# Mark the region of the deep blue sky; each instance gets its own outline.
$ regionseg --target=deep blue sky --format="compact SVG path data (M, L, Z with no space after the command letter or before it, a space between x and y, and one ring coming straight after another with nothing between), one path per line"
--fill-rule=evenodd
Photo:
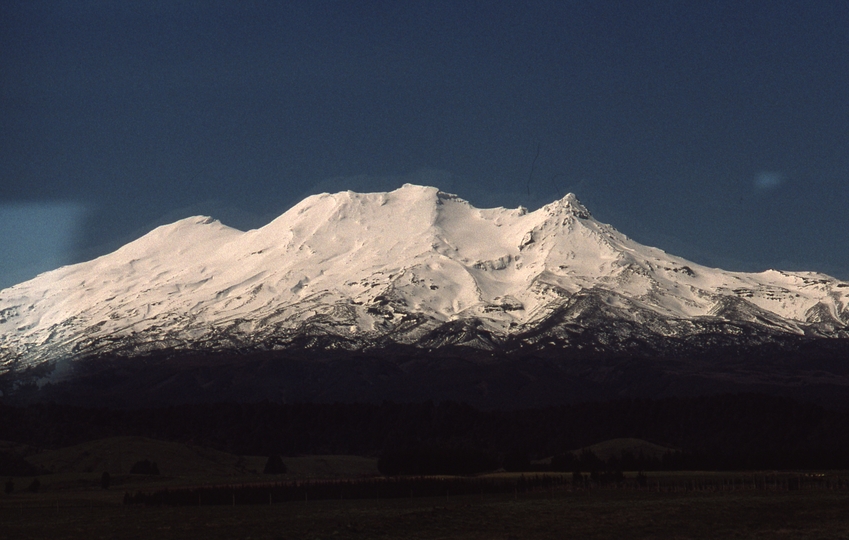
M74 1L2 0L0 14L0 288L31 277L38 272L105 253L161 224L194 214L210 214L239 229L261 226L308 194L323 191L392 189L407 181L435 185L481 206L539 206L572 191L600 218L637 240L702 263L734 270L811 269L849 279L849 2L749 1L424 2Z

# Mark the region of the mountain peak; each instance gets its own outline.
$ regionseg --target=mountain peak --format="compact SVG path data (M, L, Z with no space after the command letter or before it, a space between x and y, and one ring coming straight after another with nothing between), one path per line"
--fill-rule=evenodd
M416 184L410 183L404 183L401 187L394 191L399 192L412 193L435 194L440 193L439 189L435 187Z
M581 219L587 219L591 217L591 213L589 211L579 200L576 195L572 193L569 193L561 199L544 206L548 211L556 213L567 212Z

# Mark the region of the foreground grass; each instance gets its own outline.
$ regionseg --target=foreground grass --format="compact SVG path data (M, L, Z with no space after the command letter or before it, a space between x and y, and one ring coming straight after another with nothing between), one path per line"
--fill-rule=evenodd
M310 456L285 459L290 474L277 477L259 474L267 457L238 456L185 444L130 437L117 437L50 451L23 448L28 459L55 474L41 475L38 493L25 491L34 478L15 478L15 492L0 496L0 539L151 539L366 539L552 539L783 538L849 539L849 488L834 479L847 477L845 471L825 475L796 473L688 472L649 473L648 490L604 488L571 491L571 484L546 492L428 498L302 501L263 505L161 507L123 506L123 494L189 486L231 485L276 482L373 478L377 475L376 460L351 456ZM162 476L128 475L131 465L139 459L157 460ZM498 473L479 477L483 479L519 481L520 473ZM787 491L788 478L805 478L804 489ZM109 470L112 480L110 490L100 489L101 472ZM619 439L618 445L632 442Z
M127 507L120 504L121 494L30 494L0 499L0 539L83 538L132 539L150 538L255 539L347 538L472 539L580 538L597 539L740 538L849 539L849 492L829 490L659 493L600 489L580 492L416 499L289 502L270 506Z

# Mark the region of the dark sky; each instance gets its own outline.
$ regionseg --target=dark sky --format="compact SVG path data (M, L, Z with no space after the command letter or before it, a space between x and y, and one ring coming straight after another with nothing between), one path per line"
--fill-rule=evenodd
M261 226L307 195L327 190L385 191L408 181L438 186L479 206L537 207L573 191L597 217L639 241L702 263L732 270L808 269L849 279L849 2L747 1L422 2L96 1L1 1L0 14L0 288L55 267L105 254L160 224L203 213L241 229Z

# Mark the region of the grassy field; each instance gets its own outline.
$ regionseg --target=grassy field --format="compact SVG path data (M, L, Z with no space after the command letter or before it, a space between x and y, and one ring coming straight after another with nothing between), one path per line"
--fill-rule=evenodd
M0 539L87 538L128 539L157 538L250 539L389 538L429 539L446 538L493 539L558 538L620 539L625 538L738 538L849 539L849 492L843 490L711 492L663 493L600 489L584 492L564 491L541 494L497 495L417 499L319 501L291 502L267 506L135 507L122 505L120 493L75 491L59 493L25 494L3 498L0 504Z
M354 456L317 456L285 457L288 472L284 475L262 475L267 456L240 456L195 445L155 440L141 437L111 437L53 450L42 450L0 440L0 449L16 450L32 464L51 473L38 476L40 484L40 495L76 499L88 505L89 501L112 501L116 492L122 497L124 492L149 491L182 486L256 483L281 481L373 477L378 475L377 459ZM129 473L132 466L140 460L150 460L157 463L161 475L133 475ZM21 498L31 494L23 493L36 477L14 477L15 491L13 497ZM106 471L111 475L110 491L101 490L101 475ZM9 477L3 477L0 482L4 483Z
M250 479L261 473L268 456L240 456L196 445L163 441L141 437L111 437L53 450L42 450L27 448L20 452L21 445L0 441L0 448L16 449L33 465L60 475L96 473L98 481L102 472L107 471L114 477L128 474L132 466L138 461L145 460L155 461L162 476L200 479L211 478L218 480L226 478L236 481L241 478ZM326 478L377 475L377 460L355 456L309 456L305 457L286 457L285 462L288 469L287 478Z
M290 473L277 476L259 474L267 457L238 456L191 445L131 437L116 437L51 451L16 447L32 463L54 473L39 476L40 488L36 493L26 489L35 477L16 477L14 492L0 496L0 539L141 539L156 538L243 539L490 539L579 538L600 539L737 538L849 539L849 485L846 473L698 472L648 473L647 487L637 490L633 473L626 473L632 487L614 486L574 489L570 480L539 491L429 497L278 501L274 504L167 507L123 505L124 494L196 486L344 480L370 482L377 476L376 460L352 456L313 456L284 458ZM154 476L128 474L133 462L144 459L156 460L162 474ZM522 476L517 473L497 473L478 477L478 481L514 482ZM104 470L113 477L109 489L102 489L100 482ZM617 440L613 447L634 446L634 441Z

